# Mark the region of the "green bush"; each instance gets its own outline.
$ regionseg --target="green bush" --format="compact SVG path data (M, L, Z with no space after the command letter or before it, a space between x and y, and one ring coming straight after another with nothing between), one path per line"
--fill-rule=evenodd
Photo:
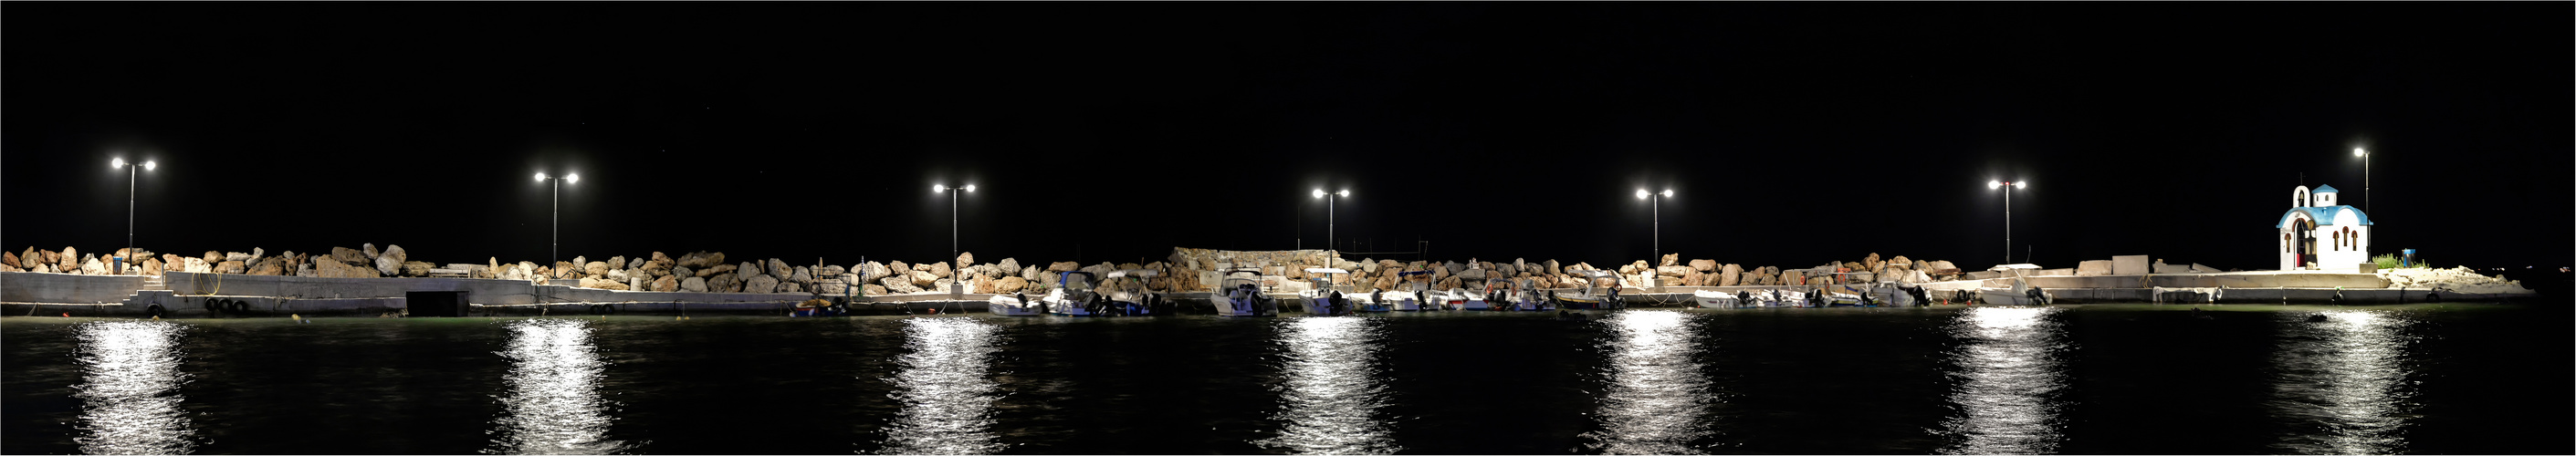
M2378 269L2393 269L2398 267L2399 261L2395 255L2391 254L2384 254L2372 258Z

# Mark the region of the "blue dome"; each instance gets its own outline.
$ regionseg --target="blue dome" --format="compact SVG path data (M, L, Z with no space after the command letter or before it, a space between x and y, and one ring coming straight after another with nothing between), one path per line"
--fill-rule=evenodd
M2321 185L2313 190L2310 194L2325 193L2339 193L2339 191L2329 185Z
M2316 220L2318 225L2333 225L2337 222L2333 216L2344 209L2350 209L2356 217L2358 225L2369 226L2375 225L2361 209L2347 205L2315 207L2295 207L2284 213L2276 224L2275 229L2285 228L2294 213L2307 212L2312 219Z

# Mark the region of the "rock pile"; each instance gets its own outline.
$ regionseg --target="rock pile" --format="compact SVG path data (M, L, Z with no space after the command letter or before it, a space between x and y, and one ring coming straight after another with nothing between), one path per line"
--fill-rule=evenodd
M2390 281L2388 287L2424 289L2462 293L2533 293L2518 281L2508 280L2501 275L2491 277L2479 274L2465 266L2445 269L2423 268L2402 268L2382 270L2376 274Z

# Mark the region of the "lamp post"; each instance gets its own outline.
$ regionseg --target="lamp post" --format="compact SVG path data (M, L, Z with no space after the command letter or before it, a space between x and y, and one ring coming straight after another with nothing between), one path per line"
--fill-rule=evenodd
M2354 156L2364 158L2365 162L2365 214L2370 210L2370 154L2363 148L2354 148L2353 151Z
M129 171L129 239L125 248L127 252L126 257L116 259L117 273L120 274L128 269L124 265L135 253L134 245L135 217L135 189L140 170L150 170L157 167L156 163L148 160L139 164L135 163L125 162L120 158L112 158L111 168L122 168Z
M1660 247L1659 242L1660 232L1659 209L1659 199L1665 197L1671 197L1674 193L1670 188L1658 193L1650 193L1646 190L1640 189L1634 193L1637 198L1650 200L1650 206L1653 211L1654 234L1650 261L1660 264Z
M2010 264L2009 248L2011 243L2010 238L2010 199L2011 191L2004 191L2006 206L2005 220L2006 222L2006 239L2004 263ZM1990 190L2002 187L2012 187L2019 189L2026 190L2027 185L2027 181L2015 182L2010 182L1990 181L1989 186Z
M1314 198L1327 199L1328 205L1328 246L1327 251L1337 251L1339 246L1333 245L1334 217L1333 213L1335 200L1340 197L1348 197L1350 192L1346 189L1331 193L1327 193L1320 188L1312 190L1311 194Z
M957 241L958 237L957 208L958 190L971 193L977 186L970 184L963 187L949 187L939 184L934 184L934 192L948 192L952 198L952 246L951 261L958 256L959 251Z
M552 201L553 211L551 216L552 228L550 232L550 239L549 264L558 261L559 250L560 200L560 185L567 183L577 183L579 179L577 172L561 176L550 176L542 172L534 174L534 179L541 182L551 180L553 197Z

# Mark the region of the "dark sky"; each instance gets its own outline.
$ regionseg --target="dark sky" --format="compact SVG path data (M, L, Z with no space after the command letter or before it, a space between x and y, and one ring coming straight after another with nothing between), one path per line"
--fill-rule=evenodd
M1989 179L2033 181L2012 199L2014 253L2051 267L2130 253L2231 268L2271 269L2276 222L2294 185L2331 184L2361 204L2365 166L2349 150L2373 149L2370 204L2381 252L2415 247L2440 264L2567 266L2576 249L2572 3L1203 3L9 3L1 5L0 246L109 250L123 242L126 176L107 165L114 156L158 161L138 182L141 245L161 252L296 250L392 243L428 262L545 259L550 197L532 173L572 170L584 179L562 189L563 258L719 249L737 257L936 260L948 255L950 202L933 183L978 185L958 203L963 248L990 259L1117 261L1164 257L1172 246L1258 250L1324 246L1326 210L1310 189L1351 189L1335 211L1345 251L1412 251L1420 239L1435 257L1620 262L1647 257L1654 223L1636 188L1676 190L1661 206L1661 250L1724 262L1799 267L1881 253L1985 267L2003 259L2004 203Z

